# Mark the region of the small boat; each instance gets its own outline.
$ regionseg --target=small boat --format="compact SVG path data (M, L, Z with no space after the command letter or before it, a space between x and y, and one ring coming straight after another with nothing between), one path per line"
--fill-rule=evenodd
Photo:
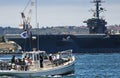
M74 72L74 68L75 58L72 54L72 50L67 50L59 52L58 52L54 54L49 54L49 55L44 51L36 51L26 52L22 54L22 58L26 57L30 57L28 58L30 59L32 63L27 65L22 65L22 64L21 62L18 67L18 64L15 63L15 64L3 62L2 61L0 62L1 64L0 63L1 66L4 65L4 67L0 67L0 75L12 76L21 77L35 77L48 76L59 75L63 75L68 74ZM42 61L40 60L42 59ZM41 57L42 55L42 58Z
M12 61L10 62L0 61L0 75L11 76L15 76L24 78L25 77L36 77L47 76L60 75L67 74L73 72L74 72L74 68L75 58L72 54L72 50L67 50L58 52L54 54L49 54L49 55L44 51L39 51L39 39L38 37L37 48L37 52L34 48L33 51L28 52L24 52L22 55L22 57L17 59L16 61L15 56L14 55L12 59L11 59ZM30 22L30 16L28 16L28 18L25 17L24 10L23 11L21 14L23 21L22 28L25 31L19 35L26 40L28 37L32 37L31 30L30 32L31 27ZM37 0L28 0L31 2L29 2L31 7L33 7L34 3L38 3L37 2ZM38 26L39 29L39 26L37 24L38 23L37 20L36 20L36 26ZM30 13L29 15L31 15L31 9L30 9L28 13ZM34 10L37 10L37 4L36 5L36 9ZM36 14L36 19L37 19L37 12ZM27 5L28 7L28 4ZM26 10L26 7L25 8Z

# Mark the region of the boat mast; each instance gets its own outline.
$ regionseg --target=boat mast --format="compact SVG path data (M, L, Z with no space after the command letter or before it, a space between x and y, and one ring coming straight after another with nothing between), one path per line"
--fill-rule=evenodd
M37 0L35 0L35 13L36 11L35 16L36 22L37 30L36 28L37 40L37 50L39 50L39 25L37 17L37 8L38 10L37 4Z

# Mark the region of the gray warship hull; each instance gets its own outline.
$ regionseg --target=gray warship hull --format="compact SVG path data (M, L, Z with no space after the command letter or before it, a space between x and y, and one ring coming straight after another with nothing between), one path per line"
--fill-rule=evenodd
M23 51L29 51L33 49L34 48L41 50L44 50L48 52L48 53L60 51L68 49L73 49L73 52L76 53L107 53L120 52L120 35L110 35L108 36L104 34L85 34L81 35L42 35L36 36L38 35L32 35L31 37L24 39L22 38L18 35L8 35L7 34L6 39L10 41L14 41L21 46ZM38 41L39 38L39 44L37 43Z

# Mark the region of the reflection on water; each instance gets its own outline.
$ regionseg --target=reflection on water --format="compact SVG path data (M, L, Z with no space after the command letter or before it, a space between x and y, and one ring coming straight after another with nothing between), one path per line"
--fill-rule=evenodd
M34 77L35 78L120 78L120 54L118 53L111 53L109 54L74 54L76 58L75 69L75 70L74 74L64 75L65 76L60 75L50 76ZM18 78L16 77L0 76L0 78Z

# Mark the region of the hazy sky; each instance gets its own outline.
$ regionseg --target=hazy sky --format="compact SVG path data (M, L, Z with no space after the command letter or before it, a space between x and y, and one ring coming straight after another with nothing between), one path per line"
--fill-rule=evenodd
M93 0L38 0L38 20L40 27L47 26L78 26L87 25L82 22L86 20L92 17L92 12L88 11L91 9L95 9L94 4L90 3ZM2 27L8 26L19 27L19 23L20 24L22 23L22 19L20 14L25 7L27 3L30 0L0 0L0 26L4 26ZM105 0L105 3L102 4L103 8L105 8L107 11L101 14L108 23L108 25L120 24L120 0ZM35 12L33 12L31 23L34 28L35 26ZM26 16L28 14L27 10L26 12ZM26 9L29 10L29 9L30 8Z

